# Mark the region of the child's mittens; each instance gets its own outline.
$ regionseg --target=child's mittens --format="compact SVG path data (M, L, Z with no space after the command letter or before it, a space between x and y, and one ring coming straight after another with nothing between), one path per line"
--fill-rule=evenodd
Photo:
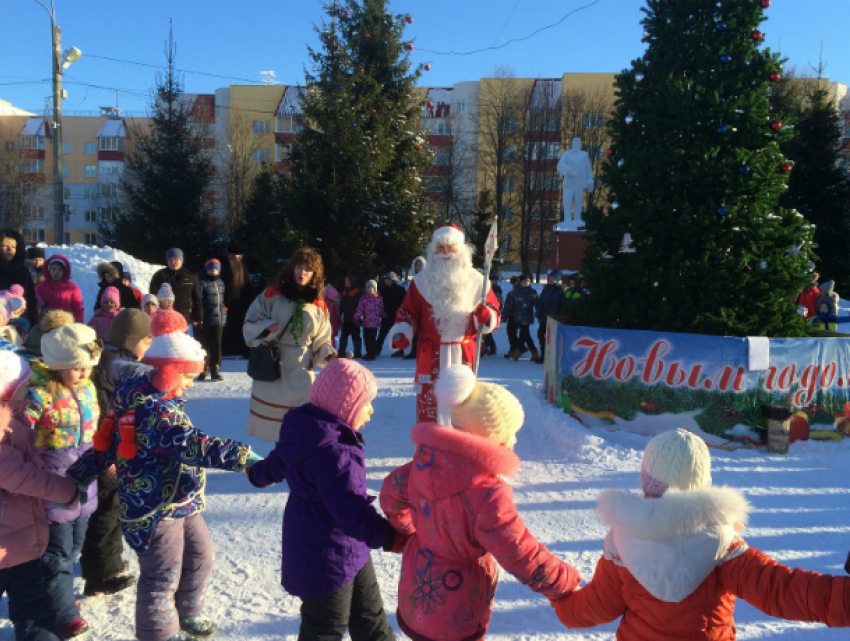
M383 551L398 554L402 553L404 547L411 535L401 533L391 527L390 527L382 547Z
M250 483L255 487L260 489L264 489L270 486L264 485L255 480L252 470L253 466L249 466L245 468L246 474Z
M246 468L250 467L263 460L263 458L257 454L252 450L251 450L246 460Z

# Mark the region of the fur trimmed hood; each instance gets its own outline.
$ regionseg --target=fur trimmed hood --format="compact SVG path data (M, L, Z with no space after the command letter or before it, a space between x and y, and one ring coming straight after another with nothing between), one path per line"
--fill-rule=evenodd
M105 281L105 274L112 274L113 278L118 279L120 275L116 266L108 262L105 261L98 264L96 271L100 281Z
M518 472L520 461L513 451L486 438L433 423L419 423L412 429L411 438L416 446L431 448L449 456L453 461L462 460L466 462L470 479L482 474L497 476L514 476Z
M604 542L604 555L616 564L626 567L640 584L653 596L664 602L680 602L696 590L715 568L746 550L747 546L735 533L735 524L746 522L750 506L739 492L730 488L721 487L692 491L669 490L659 499L647 499L636 493L614 490L600 493L598 510L605 524L611 528Z

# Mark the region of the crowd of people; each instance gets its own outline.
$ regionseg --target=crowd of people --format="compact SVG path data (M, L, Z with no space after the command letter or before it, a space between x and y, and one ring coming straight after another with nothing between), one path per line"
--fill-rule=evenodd
M541 544L522 522L506 478L517 473L520 462L513 450L525 417L520 401L504 387L475 379L475 336L492 334L507 315L513 350L534 349L528 326L560 312L563 299L583 295L575 278L552 273L539 298L523 274L502 302L495 286L482 299L484 281L459 230L441 228L413 267L413 277L406 290L393 272L359 290L355 275L347 276L342 293L326 284L321 254L307 246L296 251L277 277L254 297L240 259L229 259L241 289L229 299L221 261L208 259L200 277L184 268L180 249L168 250L168 266L155 274L144 296L118 264L102 264L98 307L88 325L82 322L82 298L70 279L70 264L60 256L40 257L42 280L34 284L15 237L0 237L0 276L12 281L0 294L0 318L28 320L28 296L35 296L37 316L25 330L26 343L0 338L0 480L4 509L0 530L0 593L6 593L17 640L44 641L73 638L89 630L73 590L73 566L79 554L86 595L117 593L136 585L135 632L139 641L186 641L214 636L218 624L204 612L204 594L215 560L204 512L205 467L246 473L246 482L261 489L286 480L289 490L282 523L281 584L301 601L300 641L342 639L348 629L354 641L394 640L370 554L373 549L400 555L397 624L414 641L479 641L489 630L500 565L525 586L550 601L559 620L570 629L590 627L619 619L618 639L735 639L734 600L741 597L771 616L850 627L850 579L791 569L748 546L740 534L750 508L737 490L711 487L711 460L704 441L686 430L670 430L651 439L643 454L640 483L643 496L629 492L603 492L598 510L609 529L594 576L582 589L580 573ZM384 478L377 509L367 490L363 429L372 417L379 383L364 363L378 357L387 337L396 354L409 348L416 359L417 421L411 433L416 455ZM239 353L268 352L275 366L271 375L254 372L246 432L275 445L268 457L259 457L248 444L203 433L192 425L183 396L199 377L220 377L221 346L235 317L240 330ZM139 577L132 575L122 557L124 542L138 555ZM348 338L356 350L346 359Z

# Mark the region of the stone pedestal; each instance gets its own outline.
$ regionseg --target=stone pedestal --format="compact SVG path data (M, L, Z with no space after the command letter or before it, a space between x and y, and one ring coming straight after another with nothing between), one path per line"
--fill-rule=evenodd
M582 231L553 231L552 240L552 254L551 261L553 268L562 271L580 271L585 250L591 243L587 233Z

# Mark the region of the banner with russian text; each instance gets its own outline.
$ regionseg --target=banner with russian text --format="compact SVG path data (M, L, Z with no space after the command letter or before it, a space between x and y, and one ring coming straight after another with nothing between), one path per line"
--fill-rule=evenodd
M549 400L586 425L607 425L647 434L674 427L697 430L726 439L763 425L761 405L768 403L787 405L793 409L792 430L808 435L809 429L834 429L850 433L850 338L771 339L762 344L770 349L756 369L751 369L752 342L746 338L619 330L563 325L552 318L548 319L545 387Z

